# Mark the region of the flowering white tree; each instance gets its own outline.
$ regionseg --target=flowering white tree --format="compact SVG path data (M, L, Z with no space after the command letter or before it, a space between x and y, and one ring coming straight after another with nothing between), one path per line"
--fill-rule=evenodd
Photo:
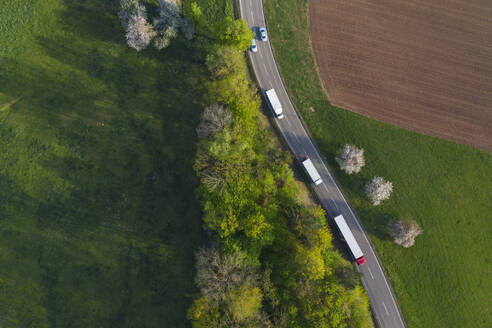
M139 51L145 48L154 40L155 47L160 50L168 46L171 40L177 36L179 31L188 39L192 39L194 31L192 24L185 18L181 14L181 0L160 0L159 16L153 20L153 25L148 23L146 9L138 0L120 0L120 10L118 14L123 26L126 30L127 45Z
M380 205L381 201L385 200L389 198L393 190L393 186L391 182L385 180L381 177L374 177L370 183L366 185L365 190L367 195L371 201L373 205Z
M337 163L339 164L341 170L345 171L347 174L358 173L365 164L364 155L364 150L356 147L354 145L346 144L340 154L336 158Z
M144 6L140 4L138 0L121 0L119 16L122 22L122 24L126 29L126 38L129 46L139 51L147 47L158 33L153 28L149 23L148 24L146 10Z
M150 44L152 40L157 34L151 25L147 21L146 17L142 16L136 16L131 18L127 30L126 37L128 45L133 48L139 51L146 48Z
M407 221L399 220L401 221L392 222L388 223L388 230L393 239L395 243L402 246L406 248L413 246L415 242L415 238L422 233L422 230L415 221Z
M181 0L160 0L161 5L159 9L159 15L153 22L155 28L160 35L155 39L154 44L157 49L162 49L168 46L171 40L177 36L180 30L187 39L192 39L194 31L192 24L185 18L181 14Z

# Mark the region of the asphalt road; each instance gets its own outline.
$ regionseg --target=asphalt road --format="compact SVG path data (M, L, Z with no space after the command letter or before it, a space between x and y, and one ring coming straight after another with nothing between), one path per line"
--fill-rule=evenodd
M299 160L309 156L324 182L318 186L313 185L322 205L331 219L341 213L345 218L355 237L365 255L367 263L357 269L362 273L362 282L369 297L374 314L378 323L381 328L404 328L405 326L394 297L378 260L366 236L357 219L344 197L303 126L288 96L279 74L269 42L257 41L258 52L249 52L252 65L262 92L274 88L282 104L284 115L284 119L274 119L294 155ZM261 0L239 0L241 15L257 33L258 28L266 26Z

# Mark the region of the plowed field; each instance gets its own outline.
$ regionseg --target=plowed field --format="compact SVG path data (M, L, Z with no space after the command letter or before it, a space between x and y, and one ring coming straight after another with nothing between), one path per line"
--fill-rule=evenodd
M373 118L416 131L466 144L492 152L492 0L458 0L448 1L426 0L310 0L309 5L310 28L313 46L320 72L329 97L333 104Z

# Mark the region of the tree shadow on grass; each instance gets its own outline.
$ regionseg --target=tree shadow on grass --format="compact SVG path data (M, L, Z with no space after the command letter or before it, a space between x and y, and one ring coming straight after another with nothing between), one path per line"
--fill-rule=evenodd
M25 140L24 151L31 140L38 140L42 151L27 154L26 174L34 166L42 175L33 175L33 182L41 186L29 206L40 233L60 236L65 242L53 244L54 251L38 260L45 277L52 277L42 288L48 295L39 304L34 297L31 301L45 309L51 326L69 326L77 321L92 326L186 327L185 313L195 288L193 284L193 252L200 243L202 234L200 223L201 212L194 191L199 184L192 168L195 151L195 128L201 109L195 102L194 85L198 72L180 40L162 53L150 50L140 54L120 43L124 39L112 33L120 30L106 12L93 8L79 9L86 2L78 1L68 7L65 19L72 18L74 34L80 38L43 36L37 39L45 56L39 61L6 61L0 77L1 92L11 96L24 96L8 115L5 128L13 130L17 140ZM105 257L105 265L95 258L99 249ZM103 27L100 36L96 27L99 20ZM82 245L94 250L81 252ZM20 162L23 158L13 158L12 163ZM92 289L99 289L97 295L92 294Z
M120 43L124 42L124 33L118 15L120 1L116 0L65 0L63 8L59 10L58 16L60 24L64 30L75 33L83 39L105 41Z
M387 227L387 223L395 217L394 214L384 211L380 209L373 209L369 210L362 208L358 208L357 211L360 217L363 218L364 226L366 230L370 235L374 236L380 240L392 240L392 239L388 232Z

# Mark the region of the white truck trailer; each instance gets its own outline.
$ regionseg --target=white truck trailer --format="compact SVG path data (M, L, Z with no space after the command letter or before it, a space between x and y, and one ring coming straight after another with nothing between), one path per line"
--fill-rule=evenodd
M274 89L269 89L271 90L266 91L266 96L270 106L273 111L275 115L278 119L282 119L284 117L282 107L280 102Z
M342 215L338 215L338 216L334 218L339 230L340 231L357 263L359 265L363 265L366 261L365 257L350 229Z
M309 158L307 158L302 161L302 164L306 171L310 177L312 181L315 185L319 185L323 182L318 172L314 166L312 162Z

